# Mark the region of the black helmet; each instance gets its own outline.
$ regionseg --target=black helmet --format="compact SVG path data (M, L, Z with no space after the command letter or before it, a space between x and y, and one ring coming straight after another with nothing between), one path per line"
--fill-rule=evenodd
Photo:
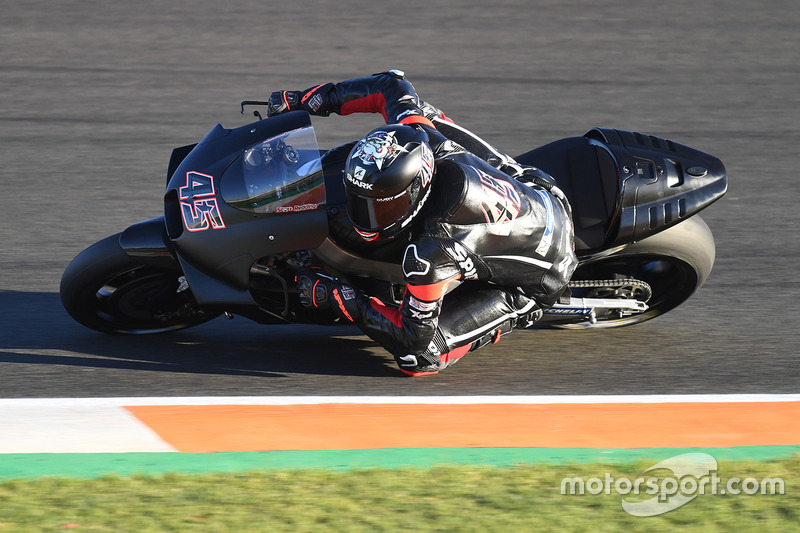
M381 241L393 238L406 229L414 217L421 209L429 194L433 171L434 158L425 132L409 125L388 125L372 131L357 143L350 153L345 166L345 188L348 214L357 232L367 241Z

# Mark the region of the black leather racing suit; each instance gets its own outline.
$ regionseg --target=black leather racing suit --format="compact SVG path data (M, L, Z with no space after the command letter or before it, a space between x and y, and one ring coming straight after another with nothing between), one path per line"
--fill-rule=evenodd
M354 323L393 354L402 371L414 375L436 372L472 350L498 339L515 328L532 324L541 308L552 305L563 292L577 264L569 206L558 189L534 185L532 177L549 178L544 172L529 168L515 179L503 170L520 173L513 160L454 123L430 105L420 101L411 83L399 72L395 71L317 86L302 92L298 107L318 115L380 112L388 123L414 124L427 132L437 161L432 193L421 213L425 222L416 226L402 259L406 289L399 309L354 291L334 292L337 313Z

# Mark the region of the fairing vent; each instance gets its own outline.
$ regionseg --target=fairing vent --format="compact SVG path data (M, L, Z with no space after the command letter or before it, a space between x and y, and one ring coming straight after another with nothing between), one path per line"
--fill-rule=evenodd
M165 222L168 235L171 240L174 240L178 238L182 235L184 228L180 212L180 208L177 196L177 190L173 189L168 192L165 196L164 202L165 206Z

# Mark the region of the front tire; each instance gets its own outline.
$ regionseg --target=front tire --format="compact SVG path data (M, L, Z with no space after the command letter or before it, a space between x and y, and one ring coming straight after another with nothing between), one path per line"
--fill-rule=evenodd
M619 327L641 323L666 313L684 302L702 286L712 269L715 257L715 246L713 236L706 223L698 215L610 255L581 262L572 280L634 279L646 282L652 288L652 295L647 302L649 308L645 312L625 317L598 319L596 323L561 324L556 327L572 329ZM592 297L596 295L579 293L574 296Z
M140 264L125 253L119 242L120 234L116 234L98 242L83 251L69 264L62 277L60 291L62 302L67 312L78 322L92 329L106 333L146 334L167 332L193 326L210 320L219 314L202 309L195 300L181 272L158 269Z

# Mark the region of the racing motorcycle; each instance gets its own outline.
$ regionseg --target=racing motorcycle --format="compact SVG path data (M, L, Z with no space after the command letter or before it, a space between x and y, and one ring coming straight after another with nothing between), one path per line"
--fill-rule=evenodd
M163 216L140 222L87 248L70 263L62 277L60 292L64 307L77 322L101 332L139 334L166 332L200 324L223 314L232 319L235 314L263 324L332 323L336 318L302 307L294 282L297 272L315 265L391 305L401 303L404 286L400 249L364 250L346 215L343 176L344 163L353 143L326 151L319 149L309 113L297 111L265 119L256 110L257 122L229 130L218 124L197 144L176 148L169 159ZM567 328L595 328L623 326L647 321L680 305L702 285L711 271L716 253L712 233L697 213L721 197L727 190L726 168L718 158L663 138L615 129L595 128L582 135L558 140L516 157L516 162L537 167L552 175L572 205L578 265L566 295L542 315L539 325Z

